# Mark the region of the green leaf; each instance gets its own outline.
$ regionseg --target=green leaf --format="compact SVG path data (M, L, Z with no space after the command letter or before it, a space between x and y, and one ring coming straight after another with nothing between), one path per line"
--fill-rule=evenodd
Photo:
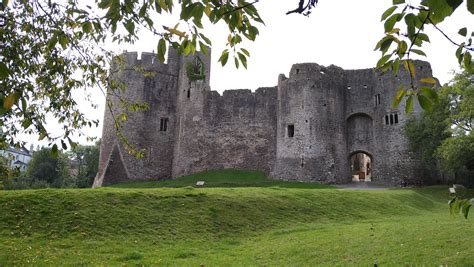
M59 38L59 42L63 49L66 49L67 48L68 40L67 36L63 35L62 34Z
M470 13L474 14L474 0L467 0L467 8Z
M183 4L182 7L182 9L180 17L181 19L186 21L190 19L192 16L193 9L195 8L196 4L190 3L192 4L187 5Z
M429 8L431 21L435 24L441 22L447 17L451 15L457 7L461 4L463 0L422 0L421 4Z
M163 39L160 39L158 43L157 54L158 59L163 63L165 60L166 49L167 49L166 45L166 41L162 38Z
M385 32L390 32L393 28L396 22L397 22L398 16L401 14L394 14L391 16L385 21L384 26Z
M9 94L5 99L3 103L3 108L7 109L7 110L11 109L14 104L16 103L19 98L19 93L15 92L14 92L10 94Z
M238 70L239 67L239 60L236 58L234 58L235 66Z
M464 55L464 68L465 66L466 70L471 71L472 65L472 57L470 53L469 52L465 52Z
M205 41L207 45L211 46L212 44L210 40L211 39L209 39L204 35L200 33L199 32L199 36Z
M417 40L425 41L429 43L430 41L429 36L427 34L423 33L419 32L421 33L418 33L417 38Z
M129 33L130 35L134 35L135 25L135 24L132 20L128 20L122 24L124 25L124 26Z
M380 58L377 63L376 66L378 68L382 67L391 57L390 53L389 55L386 55Z
M417 94L417 98L419 103L422 108L423 109L427 111L432 111L432 103L428 98L421 94Z
M437 83L437 81L432 77L427 77L420 79L420 82L424 83L433 84L431 85L436 85Z
M463 204L462 211L463 214L466 220L468 217L469 211L472 205L470 205L472 204L468 202L470 201L466 199Z
M406 101L405 111L406 113L410 113L413 112L413 96L411 95L409 95Z
M240 60L245 69L247 69L247 59L245 55L239 52L237 53Z
M410 74L411 77L414 78L416 74L415 68L412 61L410 60L404 60L403 62L406 69Z
M149 5L145 2L142 6L139 11L139 17L144 17L144 16L146 13L148 6Z
M433 88L427 87L421 87L420 89L421 93L422 93L432 101L432 102L437 103L439 98L437 92Z
M414 53L419 55L427 57L425 56L427 56L422 50L414 49L409 50Z
M398 72L400 63L400 59L398 58L396 59L395 60L392 67L393 67L393 73L395 76Z
M399 104L403 98L406 94L406 90L403 89L403 85L401 85L396 95L393 99L392 102L392 106L393 108L397 108Z
M454 207L457 200L457 198L455 197L448 202L448 203L450 210L450 214L453 215L454 215Z
M458 35L459 33L460 35L465 37L467 34L467 29L468 28L464 27L462 28L458 31Z
M388 39L386 40L382 43L380 47L380 50L384 55L388 50L393 41L393 39Z
M229 51L228 53L228 50L224 50L221 55L218 61L219 63L220 61L223 67L227 62L228 60Z
M54 144L51 149L51 153L54 158L57 158L59 154L58 148L56 144Z
M464 56L462 52L464 44L463 42L458 48L459 49L457 49L455 54L458 60L458 63L461 64L463 57Z
M47 43L47 50L50 51L54 48L58 40L57 40L56 36L53 36Z
M393 5L397 5L405 3L405 0L393 0Z
M88 21L86 23L85 21L82 25L82 28L83 32L88 33L90 33L92 29L92 23Z
M397 9L397 6L393 6L389 8L382 14L381 19L382 22L384 20L389 16Z
M199 41L200 50L204 55L208 55L208 49L207 47L203 42Z
M66 150L67 150L67 146L65 142L62 140L61 139L61 144L63 149Z
M102 9L109 8L111 6L112 2L111 0L103 0L98 3L98 7Z
M398 46L398 48L397 53L400 58L402 58L405 54L408 48L408 46L406 42L405 41L401 41Z
M9 71L6 65L2 62L0 62L0 79L4 79L8 77L9 73Z
M248 52L249 51L243 48L241 48L241 51L248 57L250 57L250 53Z
M22 123L22 125L23 129L27 129L32 123L32 120L29 118L25 118Z
M417 17L413 14L407 14L405 17L405 22L407 26L407 30L408 36L411 40L413 36L414 36L416 31L415 26L415 22L417 19Z

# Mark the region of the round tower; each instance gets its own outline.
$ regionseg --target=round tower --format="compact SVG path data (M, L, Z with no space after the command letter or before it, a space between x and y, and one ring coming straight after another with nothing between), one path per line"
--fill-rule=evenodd
M345 75L343 69L333 66L325 67L313 63L309 64L294 64L287 79L284 75L280 75L278 83L277 139L276 162L271 176L278 179L325 182L336 182L347 173L345 169L340 167L344 159L345 146L344 123L344 95L343 88Z
M174 143L174 130L176 126L176 105L179 68L179 58L175 49L170 49L167 64L160 63L154 53L142 53L139 60L137 53L125 53L114 60L112 68L111 82L118 85L119 89L109 90L106 99L106 111L104 117L99 163L99 170L94 182L94 187L126 181L142 179L159 179L171 177L172 163L173 158L168 155L173 155ZM120 136L124 137L132 148L143 153L143 157L139 159L129 153L129 147L123 143ZM132 107L136 104L149 106L144 110L136 110ZM122 124L121 128L116 129L117 122Z

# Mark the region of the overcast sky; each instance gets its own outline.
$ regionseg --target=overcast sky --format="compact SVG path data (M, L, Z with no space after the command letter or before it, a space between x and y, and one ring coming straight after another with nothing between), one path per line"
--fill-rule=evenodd
M206 33L213 43L211 74L211 89L221 92L227 89L255 89L266 86L276 86L279 73L287 75L293 63L314 62L325 66L333 64L346 69L373 68L380 56L380 52L373 51L378 40L383 37L383 25L380 21L381 14L391 5L392 0L360 0L356 1L342 0L321 0L309 18L297 14L285 15L286 11L296 8L297 0L278 1L272 0L261 0L256 6L266 24L260 28L260 34L255 42L246 42L244 46L251 52L247 71L243 68L236 70L231 59L226 67L222 67L217 61L226 42L227 36L226 25L220 25L206 26ZM456 47L452 45L436 31L432 30L428 31L432 43L423 48L427 54L435 75L442 84L448 82L451 77L450 71L457 68L457 61L454 55ZM462 36L457 35L458 28L474 26L474 16L467 13L464 2L457 12L440 25L442 29L451 34L456 41L463 42ZM141 32L140 39L136 44L121 47L113 46L116 50L123 50L143 52L156 51L157 39L147 32ZM100 108L96 110L89 110L87 105L84 110L89 116L102 120L105 98L99 94L95 99ZM99 128L87 131L90 135L101 136L102 123Z

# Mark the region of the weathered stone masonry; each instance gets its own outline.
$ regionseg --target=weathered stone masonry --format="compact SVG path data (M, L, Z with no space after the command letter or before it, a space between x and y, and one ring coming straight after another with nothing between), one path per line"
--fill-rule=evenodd
M227 90L221 95L209 87L211 57L198 53L193 57L183 57L171 48L166 65L157 62L153 53L142 53L141 59L137 59L137 53L124 53L125 62L124 69L114 78L125 83L128 89L120 93L124 98L136 103L148 103L150 108L143 112L130 112L122 131L132 145L145 150L145 158L138 160L128 154L116 136L112 114L106 110L105 115L98 175L93 186L107 185L124 181L144 179L167 179L202 171L216 169L235 169L260 170L276 179L337 183L350 181L351 175L349 160L352 154L363 151L372 158L372 180L386 183L397 183L402 179L422 180L421 164L408 152L407 141L403 134L403 126L409 117L404 112L404 103L395 109L390 106L400 84L409 84L409 74L401 70L397 76L390 73L382 74L373 69L345 70L335 66L324 67L314 63L294 64L288 77L282 74L278 77L278 86L258 89L254 92L247 90ZM186 65L202 63L204 80L190 81L186 72ZM427 62L416 61L416 78L431 77L431 67ZM113 105L114 113L118 113L122 108L116 95L109 94L108 99ZM135 70L137 66L155 75L145 75ZM415 105L413 116L417 116L421 111L419 106Z

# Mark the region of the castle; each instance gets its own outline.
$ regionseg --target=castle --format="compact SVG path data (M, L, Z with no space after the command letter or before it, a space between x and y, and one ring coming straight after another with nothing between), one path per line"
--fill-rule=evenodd
M210 57L198 52L193 56L184 57L171 48L166 64L158 62L154 53L142 53L139 60L136 53L123 53L124 63L123 69L113 78L125 82L127 89L119 94L132 103L148 103L149 109L138 112L128 112L128 120L123 124L122 132L128 139L129 143L146 152L144 158L138 159L128 154L123 145L118 141L111 112L105 112L98 174L94 182L94 187L139 179L169 179L206 170L225 169L259 170L276 179L331 183L342 183L351 181L355 174L353 155L363 153L366 157L365 175L380 183L395 184L403 180L412 181L422 179L421 163L408 150L403 128L409 117L419 115L421 110L416 102L412 115L406 115L403 100L398 108L392 108L391 102L401 84L410 85L409 73L401 69L396 76L389 72L383 74L373 69L345 70L333 65L326 67L314 63L294 64L288 76L279 74L277 86L257 89L254 93L250 90L226 90L222 95L210 89L209 83L211 62ZM433 76L428 62L415 61L416 79ZM118 112L122 109L117 96L109 93L106 101L111 101L113 109ZM137 67L153 74L145 76Z

